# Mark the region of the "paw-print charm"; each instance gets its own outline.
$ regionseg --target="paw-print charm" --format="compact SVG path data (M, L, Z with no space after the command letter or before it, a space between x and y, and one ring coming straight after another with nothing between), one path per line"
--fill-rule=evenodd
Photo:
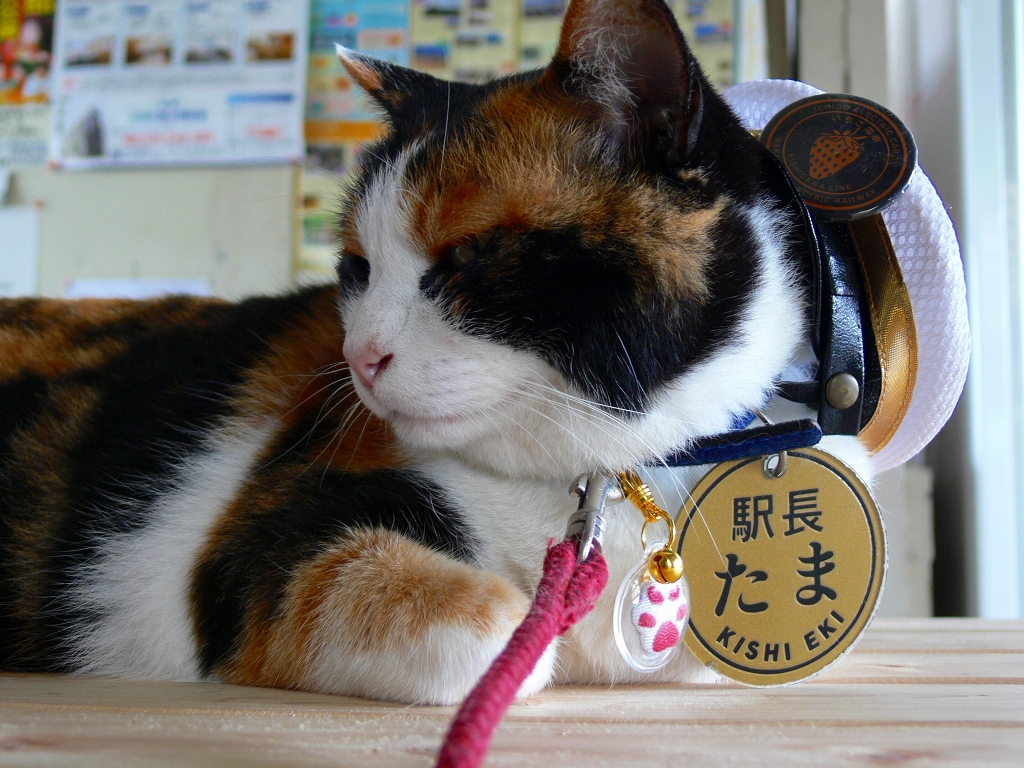
M649 565L649 556L665 546L659 543L651 546L643 557L625 577L620 585L616 598L613 617L613 631L616 645L624 661L635 670L646 673L657 671L669 663L678 650L689 619L689 592L686 577L679 575L676 580L663 583L652 577Z
M683 581L667 584L663 584L648 578L640 584L639 599L634 602L631 608L630 617L639 636L643 650L650 654L659 654L672 648L678 644L685 629L688 616L688 600Z

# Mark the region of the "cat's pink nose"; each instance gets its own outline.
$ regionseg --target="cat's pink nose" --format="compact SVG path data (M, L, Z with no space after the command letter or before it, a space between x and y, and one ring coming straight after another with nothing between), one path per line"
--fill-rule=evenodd
M372 345L368 345L350 354L346 353L345 357L352 371L366 388L372 389L377 377L388 365L393 358L393 354L382 354Z

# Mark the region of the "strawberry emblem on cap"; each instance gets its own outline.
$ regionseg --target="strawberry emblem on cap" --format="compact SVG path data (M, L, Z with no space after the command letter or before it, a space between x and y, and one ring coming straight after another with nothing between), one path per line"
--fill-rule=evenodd
M809 173L812 179L824 179L833 175L856 160L863 153L863 142L864 136L851 135L853 131L842 132L838 129L831 135L823 135L818 137L812 145L810 154Z

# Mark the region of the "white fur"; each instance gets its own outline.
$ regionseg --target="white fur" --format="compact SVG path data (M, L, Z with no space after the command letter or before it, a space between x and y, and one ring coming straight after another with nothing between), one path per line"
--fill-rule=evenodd
M390 646L371 653L361 652L334 641L329 633L321 635L320 650L304 683L317 691L421 704L450 705L459 703L470 691L508 641L516 626L516 622L508 622L484 638L465 626L436 624L427 631L426 636L414 643L404 642L399 638ZM520 688L519 696L529 696L543 688L550 680L557 649L555 642L543 656L533 673Z
M191 570L217 516L233 501L259 453L273 433L270 426L234 422L212 432L204 449L183 460L170 489L159 498L149 513L151 521L141 532L107 539L94 559L83 569L69 598L103 617L70 633L74 640L73 661L78 672L116 675L125 677L193 681L201 678L189 605Z
M612 4L595 2L588 11L584 22L572 37L572 62L583 77L581 84L593 100L604 107L607 113L625 123L625 111L635 102L624 68L630 59L631 47L637 40L637 35L631 30L627 31L614 22L618 10Z

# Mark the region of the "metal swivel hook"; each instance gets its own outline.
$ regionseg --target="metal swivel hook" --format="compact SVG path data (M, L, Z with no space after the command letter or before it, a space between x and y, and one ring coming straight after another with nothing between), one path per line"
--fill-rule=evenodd
M574 480L569 489L570 494L580 498L578 509L571 517L566 530L565 540L577 540L577 556L579 562L583 562L595 548L600 552L605 526L604 509L607 504L619 503L625 498L618 481L612 474L598 471L582 474Z

